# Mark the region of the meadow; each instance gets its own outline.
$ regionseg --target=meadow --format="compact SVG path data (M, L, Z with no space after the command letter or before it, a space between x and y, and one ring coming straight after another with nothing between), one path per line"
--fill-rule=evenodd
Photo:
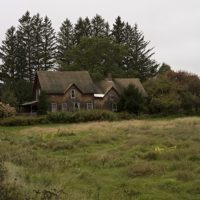
M0 200L92 200L170 200L200 200L200 117L185 117L187 118L165 119L131 120L110 122L91 122L75 124L56 124L40 125L21 127L0 127Z

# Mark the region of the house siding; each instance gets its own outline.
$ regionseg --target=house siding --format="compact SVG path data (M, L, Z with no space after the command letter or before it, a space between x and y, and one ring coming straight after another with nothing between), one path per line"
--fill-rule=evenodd
M58 111L62 111L62 105L63 103L67 103L67 111L73 111L75 110L74 105L74 103L80 103L80 109L86 109L87 107L87 103L93 103L94 105L94 101L93 94L83 94L77 87L73 86L69 88L65 94L61 95L48 95L48 99L50 104L53 103L57 103L57 105ZM71 98L71 97L70 93L72 89L75 90L75 98Z

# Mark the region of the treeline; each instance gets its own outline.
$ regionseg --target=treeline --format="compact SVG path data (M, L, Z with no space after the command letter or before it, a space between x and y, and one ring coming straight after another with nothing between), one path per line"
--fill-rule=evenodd
M161 66L152 58L154 54L153 49L149 47L149 41L145 41L144 35L139 29L137 24L131 25L127 22L125 22L118 16L112 26L98 14L91 19L80 17L74 25L69 19L65 19L57 34L55 31L50 20L47 16L43 18L38 14L32 16L28 11L19 19L19 24L17 28L13 27L9 28L6 33L5 39L0 47L0 57L1 61L0 68L0 101L4 102L16 107L21 103L25 101L32 100L32 90L35 72L39 70L86 70L90 72L93 78L103 78L110 73L116 77L137 77L142 81L148 94L148 98L144 100L134 91L130 88L126 89L118 107L122 110L132 111L137 114L139 113L160 114L190 113L195 114L200 112L200 81L198 76L185 72L176 72L172 71L170 66L164 64Z
M123 21L120 17L116 18L115 23L111 25L99 15L94 16L92 19L80 17L75 24L66 19L61 25L59 32L56 34L51 21L47 16L43 18L38 14L32 16L28 10L19 20L19 24L17 28L13 26L7 30L5 37L0 48L0 57L1 61L0 68L0 79L1 83L0 95L2 101L6 101L15 106L20 103L31 99L32 95L31 90L36 71L41 70L88 70L93 76L103 78L107 73L112 72L114 76L127 77L138 77L144 80L154 76L158 70L158 65L152 58L154 53L152 49L148 47L150 41L145 41L143 33L138 28L136 24L132 26L128 23Z

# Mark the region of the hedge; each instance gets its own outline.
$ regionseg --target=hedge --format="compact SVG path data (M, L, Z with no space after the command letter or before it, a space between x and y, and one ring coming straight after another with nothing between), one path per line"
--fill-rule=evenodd
M0 120L0 125L3 126L23 126L40 124L55 123L76 123L80 122L99 121L113 121L125 119L129 119L133 118L133 115L131 115L125 112L123 113L115 113L110 111L102 110L91 110L87 111L81 110L80 111L72 112L65 112L49 113L48 115L42 116L36 116L32 117L28 116L18 116L14 117L4 118Z

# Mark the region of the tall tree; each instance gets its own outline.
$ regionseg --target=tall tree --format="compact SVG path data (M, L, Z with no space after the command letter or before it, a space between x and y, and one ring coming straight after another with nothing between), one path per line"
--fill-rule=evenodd
M43 54L42 56L43 46L42 35L43 29L43 25L42 23L43 19L39 16L41 15L37 14L33 16L32 20L33 36L32 53L34 69L33 69L34 71L41 70L42 68L42 60Z
M84 19L80 17L75 25L74 31L74 35L75 43L78 44L80 43L82 37L90 37L91 35L91 24L89 18L87 17Z
M0 66L0 70L1 78L0 76L1 81L10 81L15 79L16 71L16 56L15 58L16 50L16 42L17 44L16 36L16 32L15 27L12 26L12 27L8 29L6 33L6 37L4 41L3 40L2 45L0 48L0 57L2 61L2 63Z
M69 19L66 19L62 24L60 28L60 31L58 32L57 39L57 59L62 61L64 56L65 51L70 49L73 45L74 43L73 26Z
M128 74L132 74L139 78L143 81L151 77L155 76L156 72L157 74L158 65L155 60L152 59L153 54L154 56L153 48L148 48L148 46L150 42L149 41L145 41L143 33L139 30L137 24L132 28L127 24L125 30L125 36L126 40L125 42L129 47L129 55L125 58L124 62L125 70L126 70Z
M106 22L105 21L100 15L96 15L91 21L92 31L92 36L97 37L108 37L109 33L109 24Z
M125 23L122 21L120 16L119 15L116 19L114 24L113 25L112 33L111 34L113 38L113 39L116 43L120 43L124 42L125 38L124 39L125 35L124 36L125 32L124 34L125 28Z
M18 37L22 43L23 46L22 46L25 50L26 54L27 74L28 77L30 82L33 82L34 76L34 72L33 55L33 44L34 30L32 24L32 18L29 11L27 11L19 20L20 26L19 24L18 31Z
M46 70L53 69L55 67L56 57L56 41L55 32L53 28L52 29L52 24L50 19L46 16L44 19L42 33L43 47L42 51L43 55L42 57L43 59L43 63L42 70Z
M123 60L122 59L126 53L127 51L126 47L123 45L117 44L113 42L107 38L102 38L98 37L86 38L86 37L81 40L80 44L76 46L70 50L66 52L65 57L66 55L66 59L69 59L69 62L64 62L63 61L62 66L64 70L87 70L91 73L95 73L99 74L103 76L107 75L109 73L119 73L120 67L119 63Z

